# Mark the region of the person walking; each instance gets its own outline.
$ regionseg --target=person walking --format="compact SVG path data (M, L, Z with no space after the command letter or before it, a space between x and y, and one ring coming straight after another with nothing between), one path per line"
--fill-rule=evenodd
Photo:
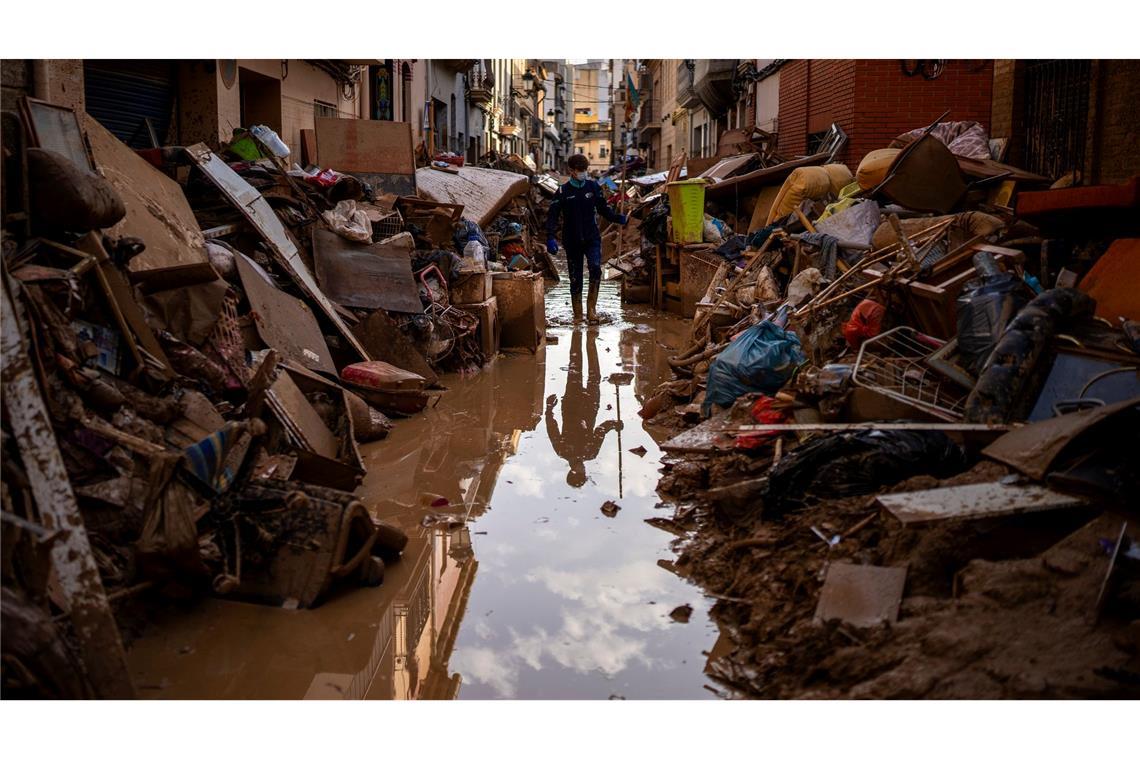
M574 154L567 160L572 178L560 187L555 194L547 219L547 249L553 256L558 250L557 234L560 222L562 227L562 244L565 249L570 278L571 300L575 323L581 322L582 316L581 298L583 281L583 258L588 266L589 282L587 321L591 324L598 324L596 307L601 278L601 237L597 219L598 214L615 223L627 225L628 217L613 210L604 199L600 185L588 177L589 160L584 154Z

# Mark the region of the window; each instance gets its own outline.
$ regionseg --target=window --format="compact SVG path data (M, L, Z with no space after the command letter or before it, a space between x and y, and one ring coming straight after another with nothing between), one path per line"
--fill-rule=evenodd
M576 149L577 154L583 154L584 152L584 147L579 145Z
M320 101L314 101L314 118L338 118L338 110L336 106L331 104Z
M602 158L606 158L607 154L607 149L604 145L600 147L599 152L599 157Z

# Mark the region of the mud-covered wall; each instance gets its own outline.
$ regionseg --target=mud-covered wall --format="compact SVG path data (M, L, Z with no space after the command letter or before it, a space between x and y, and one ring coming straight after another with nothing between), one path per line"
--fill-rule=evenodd
M31 96L64 106L83 110L85 104L84 91L83 60L78 59L5 59L2 63L2 109L9 110L15 108L21 96Z

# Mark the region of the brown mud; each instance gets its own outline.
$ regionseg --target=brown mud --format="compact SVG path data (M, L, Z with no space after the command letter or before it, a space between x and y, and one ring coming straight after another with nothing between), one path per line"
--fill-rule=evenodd
M1135 621L1140 604L1140 580L1134 572L1119 579L1114 605L1095 622L1096 603L1109 561L1105 546L1120 533L1121 518L1087 508L908 529L873 507L874 495L814 503L779 520L727 516L728 499L677 508L696 533L678 543L677 570L706 588L718 600L710 612L722 631L708 670L730 695L772 698L1069 698L1138 696L1140 688L1131 677L1140 662L1140 632ZM829 562L909 568L898 623L862 629L837 621L818 623L813 618ZM667 466L662 492L684 503L696 500L704 483L745 485L769 464L731 455L711 461L692 456ZM941 485L988 482L1007 474L1003 466L984 462ZM898 492L937 487L938 479L919 475L884 491ZM812 531L841 538L831 547Z

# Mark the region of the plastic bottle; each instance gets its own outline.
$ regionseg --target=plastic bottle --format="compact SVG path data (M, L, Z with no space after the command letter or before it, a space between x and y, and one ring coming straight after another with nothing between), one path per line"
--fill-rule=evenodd
M276 156L280 158L287 158L290 154L290 150L280 138L275 131L264 125L256 125L250 128L250 133L269 150Z
M465 246L463 252L463 270L471 272L486 272L486 257L483 245L476 240L471 240Z

